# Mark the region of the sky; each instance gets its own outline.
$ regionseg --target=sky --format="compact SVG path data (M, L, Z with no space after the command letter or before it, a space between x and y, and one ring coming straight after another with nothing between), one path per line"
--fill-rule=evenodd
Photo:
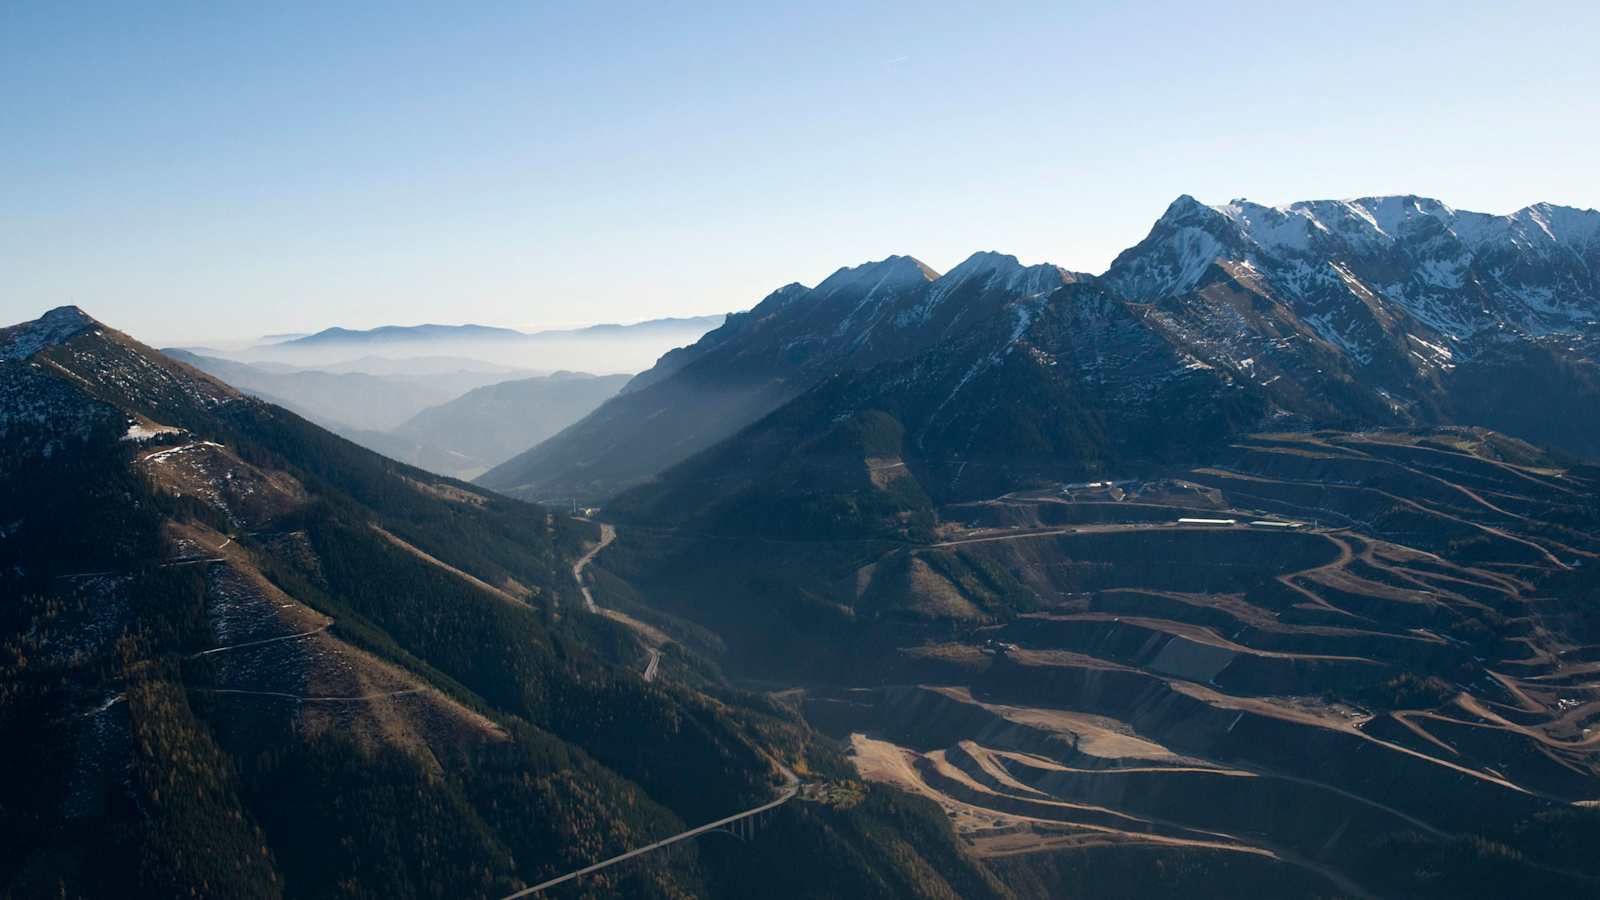
M838 267L906 252L943 271L979 249L1099 273L1184 192L1211 203L1422 193L1463 208L1504 214L1536 201L1600 208L1599 3L1362 3L701 3L107 2L0 2L0 322L21 321L68 302L152 344L199 342L329 327L468 322L529 328L737 311L792 280L812 285Z

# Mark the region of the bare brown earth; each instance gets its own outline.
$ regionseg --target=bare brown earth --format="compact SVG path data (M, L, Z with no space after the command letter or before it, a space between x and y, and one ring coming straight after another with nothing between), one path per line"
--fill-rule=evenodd
M236 526L255 528L302 507L306 501L306 490L290 475L280 471L269 471L246 464L227 448L209 441L185 440L179 444L139 453L135 464L165 490L175 495L194 497L226 513Z
M206 580L206 613L218 645L193 653L186 669L190 691L208 705L220 730L287 730L308 738L334 730L371 747L399 747L426 761L442 748L507 738L499 726L411 674L340 639L331 630L336 622L285 593L263 575L251 550L203 524L193 522L165 526L166 565L192 567ZM246 528L262 526L304 504L307 492L290 476L253 467L221 445L190 441L139 454L137 462L166 491L195 497L221 511L229 521ZM521 603L525 600L433 558L375 525L371 526L388 540L504 601ZM279 543L292 550L291 535Z
M859 774L938 801L977 854L992 856L1132 843L1266 856L1317 874L1342 896L1373 894L1346 865L1379 835L1409 832L1440 838L1477 831L1546 810L1600 803L1600 629L1551 584L1600 562L1600 508L1588 473L1560 470L1500 437L1467 430L1442 434L1272 434L1240 443L1227 458L1177 477L1026 492L947 509L940 542L914 552L906 606L978 625L899 649L912 683L812 690L805 705L815 724L848 737ZM971 568L989 564L1019 579L1037 606L1016 616L992 612L937 559L955 554ZM880 565L853 576L862 584L884 579ZM1230 524L1178 523L1179 518L1232 519Z
M343 641L330 632L334 620L304 605L273 585L257 569L249 551L201 524L168 527L169 540L175 560L197 565L206 581L206 613L219 643L191 655L189 689L210 704L222 726L259 728L266 722L284 725L308 737L334 729L370 746L402 746L425 760L440 746L506 739L501 727L450 698L412 674Z

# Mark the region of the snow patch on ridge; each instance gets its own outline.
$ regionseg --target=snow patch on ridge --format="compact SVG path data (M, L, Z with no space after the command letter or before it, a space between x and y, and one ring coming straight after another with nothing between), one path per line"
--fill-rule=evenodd
M864 293L851 311L841 318L834 331L834 337L842 337L856 327L857 320L863 311L883 300L930 281L937 276L933 270L914 258L906 256L892 256L878 263L870 263L851 269L841 269L817 287L816 294L826 297L848 290L860 290Z
M883 260L839 269L818 285L812 292L820 296L827 296L851 289L863 291L870 295L879 292L892 292L904 290L932 280L937 277L937 273L913 257L894 255Z
M1015 256L992 251L979 251L931 283L926 297L913 308L901 312L894 321L897 327L923 324L931 319L941 304L956 292L970 284L976 284L980 289L999 289L1032 297L1048 294L1064 284L1077 280L1078 276L1058 266L1046 264L1023 267Z
M1003 345L976 360L963 375L952 390L934 410L929 419L930 425L938 416L972 380L979 373L1000 364L1003 358L1010 354L1034 320L1037 305L1042 301L1038 298L1034 298L1033 302L1019 302L1010 307L1015 315L1013 328Z
M1141 244L1120 255L1103 278L1130 300L1149 302L1179 298L1197 290L1214 264L1252 289L1280 301L1328 341L1358 359L1370 360L1379 352L1362 321L1388 323L1408 317L1445 337L1456 356L1470 355L1474 340L1491 340L1508 330L1532 336L1568 333L1600 315L1600 212L1538 203L1505 216L1459 210L1437 200L1411 195L1300 202L1271 207L1241 199L1209 207L1185 195L1173 203Z
M83 331L96 326L97 322L75 306L64 306L50 310L38 319L0 330L0 358L9 360L24 359L48 347L61 344Z

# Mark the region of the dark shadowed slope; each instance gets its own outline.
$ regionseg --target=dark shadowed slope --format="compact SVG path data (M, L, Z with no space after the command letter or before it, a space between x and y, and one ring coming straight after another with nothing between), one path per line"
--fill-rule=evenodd
M1021 267L1013 257L983 252L941 277L910 257L897 257L840 270L812 289L793 284L773 293L749 312L738 314L694 345L668 354L652 369L638 376L617 399L560 435L482 476L483 485L523 496L605 497L715 444L833 374L907 357L971 327L982 327L1012 299L1041 296L1080 277L1051 266Z
M498 896L774 798L783 785L774 758L799 771L843 773L838 756L812 741L793 715L759 698L704 694L671 675L643 681L646 653L626 628L585 611L570 569L597 528L384 459L65 308L0 333L0 734L0 892L8 896ZM893 813L815 805L774 820L790 840L738 857L699 846L584 881L597 896L742 896L749 858L797 866L784 847L805 847L850 890L914 871L912 896L1005 893L958 850L943 823L921 805L912 817L943 831L929 858L893 853L874 822Z

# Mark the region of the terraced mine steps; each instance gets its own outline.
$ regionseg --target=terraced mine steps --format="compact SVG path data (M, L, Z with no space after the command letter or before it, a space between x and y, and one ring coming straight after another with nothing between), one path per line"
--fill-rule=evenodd
M1527 447L1486 432L1464 429L1446 432L1270 435L1244 441L1216 463L1168 478L1026 492L950 508L944 518L964 524L915 554L924 583L958 569L1009 572L1035 599L1036 609L994 620L970 619L964 634L902 647L900 670L916 683L865 689L812 689L804 706L814 725L851 739L862 775L899 784L939 801L979 853L1109 842L1186 845L1220 853L1258 853L1304 868L1353 897L1371 893L1347 867L1376 836L1410 832L1438 837L1491 830L1543 811L1600 801L1600 641L1590 611L1561 596L1569 580L1600 562L1600 477L1592 470L1558 468ZM951 579L946 606L963 597L963 585ZM1252 526L1265 517L1299 526Z

